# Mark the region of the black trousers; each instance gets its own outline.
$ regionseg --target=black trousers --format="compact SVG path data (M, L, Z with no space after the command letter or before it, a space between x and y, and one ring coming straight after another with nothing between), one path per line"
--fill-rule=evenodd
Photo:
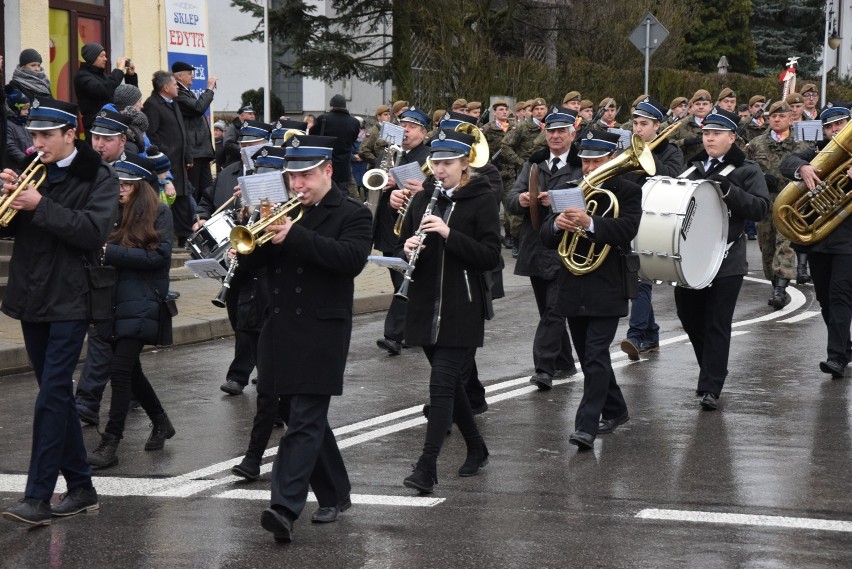
M718 397L722 391L728 371L727 367L730 348L732 321L737 299L743 280L742 274L715 279L709 287L698 290L675 287L675 298L678 316L692 344L699 365L698 392L709 392Z
M279 414L279 408L282 416L286 415L285 404L274 392L274 386L268 384L263 378L259 378L257 386L256 412L253 422L246 458L258 464L262 461L263 455L269 443L274 426L275 419Z
M243 286L250 286L252 282L242 279L234 279L231 284L231 288L225 298L227 311L230 323L234 332L234 356L226 375L226 380L233 380L244 387L248 385L250 375L256 366L257 356L257 347L259 339L259 330L247 330L240 327L238 315L240 291Z
M850 325L852 325L852 255L817 253L809 253L808 259L816 295L827 330L827 358L847 365L852 359L852 342L850 342Z
M305 506L309 486L313 491L321 508L336 506L350 493L351 487L345 466L332 431L327 420L330 396L324 395L295 395L284 397L283 416L288 428L280 441L272 472L271 506L279 510L283 509L294 518L298 518Z
M540 316L533 342L533 358L536 372L544 372L554 376L557 369L562 370L570 370L576 367L572 353L570 336L567 330L564 317L555 313L554 308L558 295L558 287L556 279L547 280L539 277L530 277L530 280Z
M608 419L620 417L627 412L627 406L617 382L611 364L609 348L615 336L619 321L619 317L568 317L568 325L584 375L584 392L575 417L575 429L597 436L599 422L601 418Z
M161 403L147 378L142 371L139 357L144 344L142 340L131 338L119 338L113 346L113 356L110 373L110 377L112 392L109 414L109 421L104 431L122 439L123 433L132 393L151 419L164 413Z
M405 302L399 299L394 296L386 315L384 327L384 337L398 342L402 342L404 338L405 321L407 309ZM389 269L391 280L393 285L394 291L398 290L404 279L403 275L398 271ZM383 256L393 256L393 251L383 251Z
M193 232L192 228L194 221L192 211L191 197L188 195L178 195L173 203L170 207L173 217L174 234L179 238L185 238L191 236Z
M212 158L194 158L192 167L187 171L188 179L192 185L196 202L200 202L201 192L213 185L213 179L211 169Z
M424 346L423 350L431 366L431 371L429 388L430 394L430 407L425 441L423 449L423 456L432 463L437 459L451 424L455 421L468 447L481 438L471 410L471 404L465 391L463 383L465 369L470 369L474 349L463 347Z

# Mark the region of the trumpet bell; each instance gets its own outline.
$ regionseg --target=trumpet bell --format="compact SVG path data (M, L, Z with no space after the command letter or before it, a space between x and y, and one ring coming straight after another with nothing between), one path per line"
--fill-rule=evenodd
M269 215L248 226L236 226L230 230L229 240L233 248L240 254L246 255L252 252L256 247L264 244L272 239L276 233L267 232L267 227L280 223L284 217L297 208L299 208L299 214L290 221L294 223L298 222L303 214L300 200L302 193L275 207Z

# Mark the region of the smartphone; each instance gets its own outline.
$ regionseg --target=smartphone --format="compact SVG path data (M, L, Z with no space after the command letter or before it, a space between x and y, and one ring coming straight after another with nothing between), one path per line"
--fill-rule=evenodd
M126 61L125 69L126 68L130 68L132 66L131 61L129 58Z

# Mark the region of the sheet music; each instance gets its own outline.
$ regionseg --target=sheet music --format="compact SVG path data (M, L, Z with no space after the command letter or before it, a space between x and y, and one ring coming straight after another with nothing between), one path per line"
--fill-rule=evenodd
M551 203L553 213L560 213L567 208L579 208L585 210L586 206L582 188L575 187L574 188L551 190L548 193Z
M382 122L380 129L379 138L393 144L401 147L402 145L404 133L404 128L399 125L388 122Z
M197 277L218 279L226 276L227 270L215 259L198 259L194 260L189 260L185 261L185 266L193 272Z
M623 150L631 147L632 131L618 128L607 128L609 132L617 134L620 138L617 144L617 150Z
M262 145L258 145L256 146L242 147L240 150L240 154L242 162L246 169L247 170L255 170L254 164L253 157L262 147Z
M812 120L808 121L800 121L794 122L792 126L793 130L794 140L799 141L819 141L823 140L823 130L821 121L817 120Z
M374 255L370 255L368 258L368 262L372 262L381 267L403 271L407 270L408 263L400 257L389 257Z
M288 196L284 182L282 173L277 171L260 174L256 174L249 176L242 176L238 178L238 183L241 190L243 203L248 206L256 206L260 204L261 200L265 198L271 203L278 203L288 201Z
M425 180L426 176L422 171L421 167L417 162L411 163L396 167L390 169L390 173L393 177L396 183L398 188L403 188L405 180L413 180L421 182Z

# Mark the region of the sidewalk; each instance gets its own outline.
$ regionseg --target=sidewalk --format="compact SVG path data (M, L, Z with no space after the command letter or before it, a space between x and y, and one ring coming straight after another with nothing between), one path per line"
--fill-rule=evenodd
M211 301L219 292L221 285L219 280L195 278L183 267L172 269L170 289L181 293L177 303L179 312L173 323L175 345L195 343L233 334L225 309L214 306ZM358 314L376 311L386 310L394 293L387 270L369 262L355 282L354 312ZM0 312L0 376L26 371L30 369L19 322ZM86 353L85 347L82 356Z

